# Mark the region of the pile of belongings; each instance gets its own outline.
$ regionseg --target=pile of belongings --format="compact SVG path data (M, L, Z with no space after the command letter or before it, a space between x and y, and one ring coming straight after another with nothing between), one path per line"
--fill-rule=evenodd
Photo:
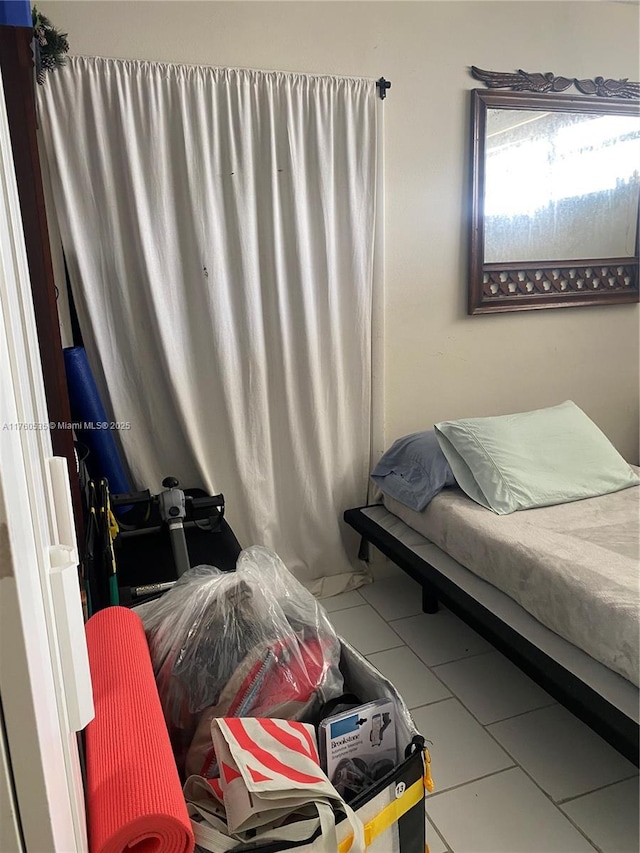
M343 678L340 667L341 644L323 609L311 594L291 575L277 555L264 547L254 546L241 552L235 572L223 572L212 566L199 566L184 573L173 588L161 598L136 608L144 623L158 689L179 772L185 777L194 773L207 776L211 720L223 717L267 717L318 723L325 705L343 694Z
M343 677L340 669L341 643L320 604L289 572L275 553L256 545L241 552L234 572L223 572L209 565L188 570L163 597L136 608L144 623L159 694L178 769L185 783L184 791L199 848L215 853L224 853L243 843L314 840L308 850L337 852L337 827L350 839L352 853L365 849L362 824L320 768L314 726L343 695Z

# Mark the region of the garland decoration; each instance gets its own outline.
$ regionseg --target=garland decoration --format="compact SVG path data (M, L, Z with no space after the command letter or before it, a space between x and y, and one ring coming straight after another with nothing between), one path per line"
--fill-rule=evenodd
M51 72L66 64L66 54L69 50L68 33L62 33L54 27L49 19L38 11L35 5L32 10L32 22L34 30L35 48L36 78L38 84L43 85L45 81L47 72Z

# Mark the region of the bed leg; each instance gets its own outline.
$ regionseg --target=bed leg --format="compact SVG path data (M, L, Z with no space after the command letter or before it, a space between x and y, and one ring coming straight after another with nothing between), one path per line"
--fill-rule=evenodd
M423 584L422 589L422 611L429 614L438 613L438 601L436 593L429 587Z

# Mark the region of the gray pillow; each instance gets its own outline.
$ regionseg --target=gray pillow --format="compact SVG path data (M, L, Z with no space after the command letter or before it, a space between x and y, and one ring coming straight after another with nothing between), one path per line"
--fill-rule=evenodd
M397 440L383 455L370 476L383 493L395 499L413 510L422 511L429 503L444 487L457 485L451 468L440 446L434 430L430 430L407 435Z

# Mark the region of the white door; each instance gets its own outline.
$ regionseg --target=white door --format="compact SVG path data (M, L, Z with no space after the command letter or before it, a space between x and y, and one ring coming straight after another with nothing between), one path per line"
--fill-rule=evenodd
M4 721L0 702L0 850L4 853L23 853L24 849L19 822L19 818L4 730Z
M87 849L84 799L76 735L94 715L77 573L77 553L65 459L53 458L25 249L2 84L0 79L0 693L6 733L8 808L16 817L16 839L28 852L73 853Z

